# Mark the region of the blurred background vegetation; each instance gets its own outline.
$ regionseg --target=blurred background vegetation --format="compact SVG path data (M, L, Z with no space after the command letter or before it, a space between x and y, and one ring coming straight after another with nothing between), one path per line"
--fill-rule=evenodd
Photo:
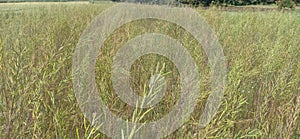
M100 1L104 1L123 2L134 2L139 3L158 4L169 4L178 6L181 5L196 6L194 7L202 6L206 7L211 5L218 6L236 6L255 5L278 5L279 8L293 8L300 3L300 0L0 0L0 3L22 2L61 2L80 1L88 1L92 3Z

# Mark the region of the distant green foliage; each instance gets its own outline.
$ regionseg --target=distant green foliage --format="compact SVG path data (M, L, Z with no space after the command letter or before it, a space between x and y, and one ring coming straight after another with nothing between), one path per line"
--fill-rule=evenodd
M278 8L281 9L286 8L290 8L290 9L294 8L295 4L296 3L292 0L281 0L277 2Z
M223 6L233 5L236 6L247 5L251 5L264 4L262 5L269 4L275 4L275 0L179 0L180 3L188 4L198 6L198 5L205 6L210 6L212 3L212 5Z

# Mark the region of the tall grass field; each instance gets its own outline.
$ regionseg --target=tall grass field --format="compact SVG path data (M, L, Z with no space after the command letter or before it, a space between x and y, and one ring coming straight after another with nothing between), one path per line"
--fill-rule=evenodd
M132 64L130 74L130 83L135 93L144 96L148 91L149 77L157 72L165 76L167 90L164 97L155 107L147 109L138 109L124 103L114 92L111 80L111 66L113 58L119 48L129 40L137 36L148 32L165 34L180 41L189 52L195 61L199 69L200 88L198 102L189 120L177 130L165 138L171 139L176 138L241 138L300 139L300 20L299 11L241 11L237 12L223 11L216 8L211 8L207 10L195 9L207 22L216 34L223 49L228 70L226 80L225 94L220 107L210 123L204 128L198 127L199 119L204 109L206 101L210 93L211 75L207 57L193 36L179 26L162 20L150 19L137 20L126 24L114 31L105 42L104 46L96 61L96 81L99 91L99 96L114 115L133 122L149 122L158 120L169 112L180 95L180 76L174 64L166 58L155 54L144 55ZM90 122L85 118L78 105L73 88L72 64L74 51L82 33L95 17L105 10L114 5L113 3L101 3L93 4L78 2L70 3L50 3L0 4L0 138L64 138L68 139L77 138L110 138L92 126Z

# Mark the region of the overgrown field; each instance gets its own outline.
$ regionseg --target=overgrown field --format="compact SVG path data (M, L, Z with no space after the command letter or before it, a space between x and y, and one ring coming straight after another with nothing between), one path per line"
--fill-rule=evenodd
M141 122L147 122L159 119L169 111L178 98L179 94L179 74L173 63L166 58L156 55L144 55L132 65L130 74L131 78L130 83L134 91L141 95L147 93L150 76L155 73L162 72L167 82L167 91L165 97L155 108L146 110L133 108L121 101L114 92L110 79L112 58L118 49L131 38L147 32L163 33L180 41L189 51L199 67L200 83L199 101L189 121L166 138L238 138L300 138L300 21L299 12L224 12L213 8L208 10L198 10L211 26L217 35L225 53L228 70L225 96L218 112L208 126L204 128L198 128L197 126L207 98L210 93L210 73L207 58L203 50L197 47L197 41L181 27L164 21L148 19L131 22L116 30L106 41L96 63L97 84L100 91L99 95L113 113L129 121L134 120L136 116L141 116ZM72 81L72 66L74 50L81 34L94 17L113 4L76 4L71 4L0 5L0 138L108 138L90 125L84 117L78 106L74 93Z

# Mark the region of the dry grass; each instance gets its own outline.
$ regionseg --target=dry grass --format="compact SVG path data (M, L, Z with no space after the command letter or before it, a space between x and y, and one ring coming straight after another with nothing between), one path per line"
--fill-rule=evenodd
M77 2L26 2L10 3L0 3L1 6L22 6L27 5L25 6L32 5L39 5L37 6L46 5L57 5L68 4L66 5L75 4L81 4L79 5L85 4L89 4L89 2L87 1L81 1Z

